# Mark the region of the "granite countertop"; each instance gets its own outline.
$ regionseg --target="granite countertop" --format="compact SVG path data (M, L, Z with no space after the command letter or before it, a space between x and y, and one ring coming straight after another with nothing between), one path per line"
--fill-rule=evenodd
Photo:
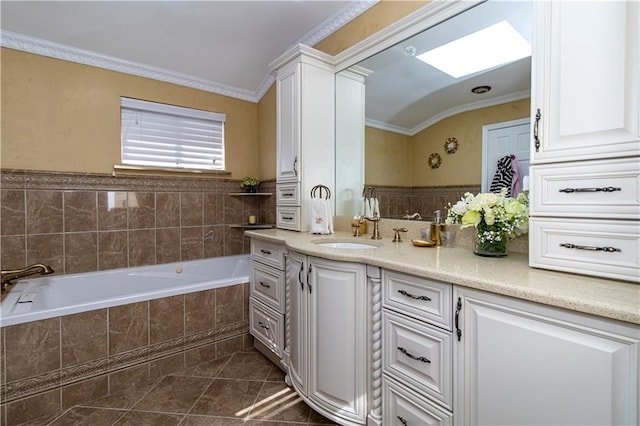
M390 237L372 241L368 236L356 239L349 232L339 231L331 235L317 235L277 229L244 231L246 236L269 242L283 242L289 249L309 255L340 261L358 262L499 294L626 322L640 324L640 285L633 283L539 269L528 267L528 254L512 253L503 258L489 258L476 256L469 247L414 247L409 237L403 236L403 243L394 243ZM334 241L377 243L382 245L374 249L342 249L321 247L312 242L319 239Z

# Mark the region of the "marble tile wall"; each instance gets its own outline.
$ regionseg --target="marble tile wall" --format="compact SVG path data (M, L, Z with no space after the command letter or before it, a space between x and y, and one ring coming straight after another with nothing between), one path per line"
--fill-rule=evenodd
M249 215L256 215L260 223L275 223L275 196L241 197L229 195L240 191L238 180L222 178L185 177L149 177L0 170L0 268L11 269L37 262L49 263L59 275L248 253L251 247L242 230L229 225L246 223ZM0 424L17 424L70 406L90 398L119 391L141 381L153 379L185 367L251 346L248 330L248 285L233 287L140 303L2 328L0 339ZM275 192L275 182L265 182L260 189L264 192Z
M253 343L248 331L248 312L249 284L237 285L81 313L1 328L2 354L1 404L2 412L1 424L19 424L44 416L48 416L89 400L119 393L209 360L252 347Z
M228 226L247 222L248 215L256 215L260 223L275 223L275 196L240 197L228 195L240 191L238 181L224 178L156 177L141 177L2 170L0 176L0 266L4 269L15 268L37 262L49 263L58 274L66 274L164 263L244 253L249 252L249 241L243 237L243 229ZM262 191L269 192L275 190L275 182L266 182L260 185Z

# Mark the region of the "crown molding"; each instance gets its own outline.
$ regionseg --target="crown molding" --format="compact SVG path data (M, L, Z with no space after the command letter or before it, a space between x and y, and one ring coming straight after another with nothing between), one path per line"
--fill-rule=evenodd
M387 131L394 133L408 136L412 136L411 130L403 127L397 126L381 121L369 119L365 119L365 126Z
M267 74L255 91L242 89L161 68L151 66L57 43L3 30L0 30L0 46L3 47L54 58L161 81L256 103L260 100L273 83L275 79L271 73ZM291 45L305 44L311 46L322 40L377 3L380 0L362 0L352 2L325 20Z
M0 46L26 52L82 64L152 79L166 82L253 102L257 102L255 93L176 72L114 57L86 50L76 48L3 30L0 34Z
M422 7L339 53L334 56L334 64L337 71L343 70L357 64L363 60L380 52L426 29L467 10L486 0L467 0L463 1L433 0Z
M347 6L346 6L325 20L310 31L299 40L296 44L305 44L309 46L313 46L330 35L337 30L379 2L381 0L361 0L359 1L350 1Z
M427 128L444 119L461 113L493 106L525 99L530 97L530 90L523 91L489 99L458 106L444 111L422 122L413 128L407 128L393 125L381 121L373 120L366 120L365 125L371 127L396 133L408 136L413 136L418 133Z
M444 119L461 113L484 108L525 99L530 97L530 91L527 90L522 91L471 103L454 107L444 111L422 122L412 129L410 129L411 135L413 135Z

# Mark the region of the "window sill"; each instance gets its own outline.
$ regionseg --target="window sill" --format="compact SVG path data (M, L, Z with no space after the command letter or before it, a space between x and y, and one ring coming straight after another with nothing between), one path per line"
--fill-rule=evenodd
M208 175L217 176L231 176L231 172L214 170L185 169L178 169L154 167L135 166L119 165L114 165L113 168L115 177L116 171L142 173L144 174L163 173Z

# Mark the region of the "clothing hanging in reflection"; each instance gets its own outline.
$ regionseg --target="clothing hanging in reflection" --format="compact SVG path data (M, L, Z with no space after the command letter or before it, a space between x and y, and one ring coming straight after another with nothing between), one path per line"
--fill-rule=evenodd
M522 178L520 174L518 162L514 154L505 156L498 160L497 165L497 169L492 181L489 192L498 193L504 188L508 188L507 196L516 197L522 190Z

